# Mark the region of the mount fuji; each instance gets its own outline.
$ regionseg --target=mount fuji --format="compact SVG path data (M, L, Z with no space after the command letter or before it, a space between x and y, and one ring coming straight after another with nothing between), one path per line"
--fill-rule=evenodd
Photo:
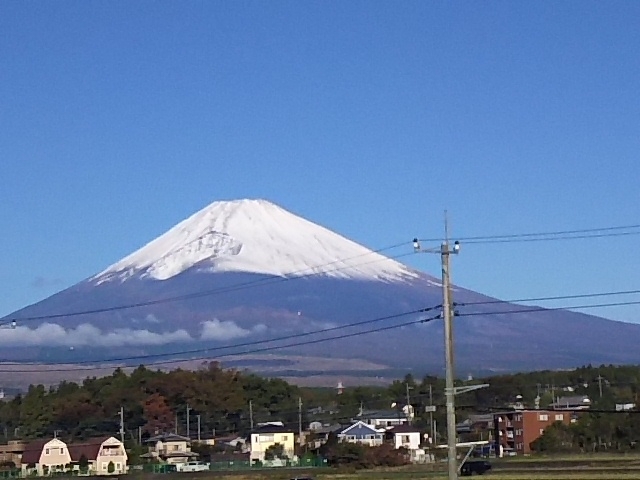
M217 201L181 222L151 242L97 274L42 301L15 312L2 320L16 320L18 326L0 337L5 359L48 362L101 361L118 357L141 356L130 364L155 362L158 355L184 359L219 358L232 362L231 355L238 355L255 365L287 371L287 358L344 359L377 368L411 368L439 373L443 364L442 321L417 322L440 311L441 287L439 280L371 250L265 200ZM639 363L640 325L617 322L575 312L526 307L501 302L464 288L452 288L460 315L454 322L457 368L470 372L569 367L589 363ZM406 326L360 335L355 334L406 323ZM328 367L313 362L305 369L320 372ZM314 341L335 336L344 337L325 342ZM292 338L268 343L271 339L288 336ZM416 312L431 307L430 313ZM312 333L331 328L330 332Z

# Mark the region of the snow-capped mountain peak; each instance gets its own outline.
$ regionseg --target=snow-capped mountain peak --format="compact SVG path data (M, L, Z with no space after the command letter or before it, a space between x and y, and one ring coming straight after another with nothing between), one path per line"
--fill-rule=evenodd
M368 280L400 281L418 277L418 273L398 262L389 259L310 221L295 215L267 200L239 200L214 202L178 224L145 246L114 264L93 278L97 283L112 280L123 280L132 276L162 280L166 280L191 268L216 272L245 272L281 276L290 276L316 274L334 277Z

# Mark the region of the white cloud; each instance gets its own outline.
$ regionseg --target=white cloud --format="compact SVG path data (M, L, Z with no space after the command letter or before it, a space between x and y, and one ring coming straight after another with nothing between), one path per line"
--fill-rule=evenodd
M203 322L200 335L194 336L184 329L178 329L173 331L159 333L144 329L121 328L106 332L91 324L82 324L77 327L66 329L60 325L53 323L44 323L35 328L19 326L14 329L4 329L0 335L0 346L25 347L37 346L62 347L81 347L85 346L104 347L143 346L155 346L181 342L192 342L198 340L229 340L263 332L268 328L264 325L260 324L250 329L243 328L231 321L214 320ZM147 317L147 321L154 322Z
M245 337L255 333L260 333L265 331L267 327L262 324L257 325L251 329L246 329L239 326L234 322L230 321L221 321L217 319L202 322L202 330L200 339L205 340L229 340L231 339Z
M111 332L104 332L91 324L82 324L75 328L66 329L57 324L45 323L35 328L20 326L14 329L3 330L0 336L0 346L50 346L54 347L67 346L71 347L88 346L109 347L139 345L162 345L175 342L193 340L186 330L181 329L164 333L157 333L146 330L118 329Z

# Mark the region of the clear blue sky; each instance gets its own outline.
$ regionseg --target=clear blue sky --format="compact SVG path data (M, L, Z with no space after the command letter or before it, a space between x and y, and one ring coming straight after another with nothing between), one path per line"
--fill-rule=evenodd
M463 236L571 229L640 223L640 94L640 1L499 2L247 1L41 1L0 2L0 252L0 316L35 301L101 270L213 200L263 197L373 248L420 236L440 236L443 209L449 208L453 234ZM546 295L640 288L640 237L550 243L468 246L454 263L455 283L505 299ZM640 307L599 310L602 315L623 320L640 320ZM408 263L438 274L437 258L414 256Z

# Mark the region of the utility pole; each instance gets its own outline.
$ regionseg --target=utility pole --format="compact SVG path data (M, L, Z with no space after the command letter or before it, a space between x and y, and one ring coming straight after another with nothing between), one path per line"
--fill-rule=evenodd
M125 432L124 425L124 409L122 406L120 409L120 435L121 441L124 445L124 436Z
M303 432L302 423L302 401L301 397L299 397L298 402L298 412L299 432L299 441L301 445L302 443L302 430Z
M177 436L178 434L178 415L176 412L175 416L174 425L174 432Z
M189 438L190 438L190 408L188 403L187 402L186 409L186 437Z
M453 353L452 302L450 284L450 255L452 252L449 247L447 235L441 247L442 280L443 288L443 300L445 343L445 349L446 383L445 390L447 422L448 464L448 476L449 480L457 480L458 476L455 413L454 366ZM447 231L447 223L445 220L445 231Z
M197 435L198 441L201 441L201 416L199 413L197 416Z
M250 400L249 403L250 424L250 426L252 431L254 430L253 411L252 404L252 400Z
M435 442L436 440L434 436L434 430L433 411L432 406L433 408L432 391L432 386L433 385L429 384L429 391L430 413L430 428L431 440L435 447Z
M452 320L453 312L452 292L450 278L450 256L459 252L461 246L457 240L451 248L449 244L449 238L447 212L445 210L445 238L439 248L422 249L416 237L413 242L414 252L440 253L441 260L443 308L445 353L445 367L446 371L445 386L447 425L448 467L448 480L458 480L457 449L455 415L455 394L470 391L485 386L475 385L456 389L454 383L454 367L453 336Z
M142 445L142 428L140 425L138 428L138 445Z
M412 415L410 399L410 389L409 382L405 382L406 388L406 394L407 412L407 416L409 419L409 423L412 423Z
M602 389L602 381L603 377L599 374L597 378L598 379L599 389L599 396L601 399L603 394Z

